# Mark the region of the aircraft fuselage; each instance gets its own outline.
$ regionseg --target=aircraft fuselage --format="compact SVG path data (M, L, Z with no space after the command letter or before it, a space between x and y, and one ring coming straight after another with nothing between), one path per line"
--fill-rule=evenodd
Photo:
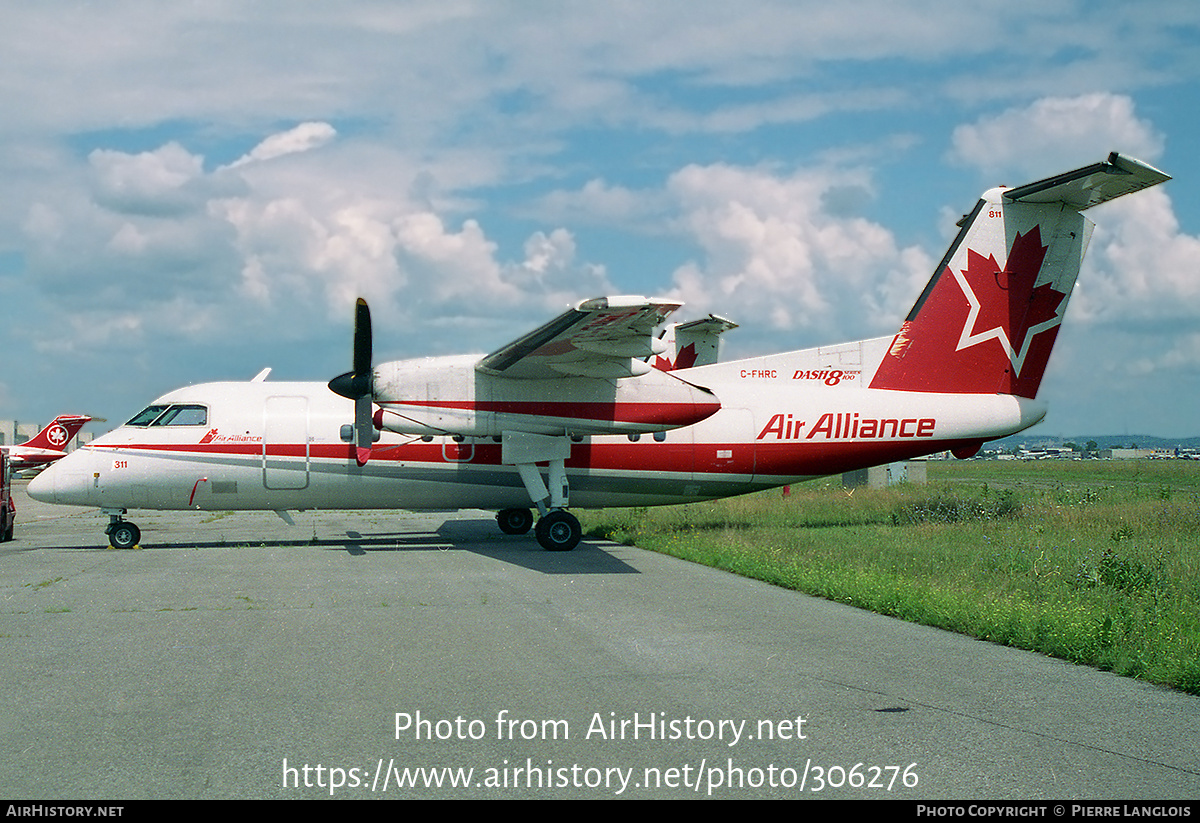
M196 408L196 417L167 425L125 425L77 450L31 483L30 493L52 502L117 509L210 510L528 508L530 498L514 466L504 464L500 437L418 436L382 431L365 466L356 465L347 427L353 420L353 402L333 394L323 383L205 383L163 395L153 406ZM764 368L761 360L696 369L690 377L727 399L718 412L696 424L654 434L580 435L572 438L567 466L572 507L663 505L729 496L979 443L1023 429L1041 419L1045 408L1036 401L1004 395L947 395L869 390L851 380L820 379L803 351L785 368Z

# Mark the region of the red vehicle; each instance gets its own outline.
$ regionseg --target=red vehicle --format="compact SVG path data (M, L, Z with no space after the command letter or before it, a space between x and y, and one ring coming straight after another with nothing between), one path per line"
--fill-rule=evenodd
M15 509L11 494L11 471L8 454L0 452L0 542L12 540L14 531Z

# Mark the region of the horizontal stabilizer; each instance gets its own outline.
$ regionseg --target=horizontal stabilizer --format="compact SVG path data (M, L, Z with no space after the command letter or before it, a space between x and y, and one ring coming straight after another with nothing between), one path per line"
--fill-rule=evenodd
M1080 211L1127 194L1153 186L1171 179L1168 175L1138 160L1112 152L1105 161L1032 183L1005 190L1002 195L1006 202L1044 203L1064 203Z

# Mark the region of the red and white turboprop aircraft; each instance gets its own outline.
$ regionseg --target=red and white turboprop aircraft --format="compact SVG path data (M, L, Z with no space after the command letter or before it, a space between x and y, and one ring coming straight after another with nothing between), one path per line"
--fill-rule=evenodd
M1035 398L1093 226L1081 210L1170 179L1150 166L1114 153L1103 162L1025 186L990 189L960 223L961 229L897 335L725 363L716 361L717 335L734 324L714 316L656 337L655 330L679 304L637 296L590 299L490 355L428 358L372 365L370 315L364 300L357 303L352 370L326 384L253 382L194 385L163 396L120 428L89 443L30 482L29 495L47 502L98 506L110 515L109 540L117 548L137 544L140 530L122 517L130 509L276 510L318 509L493 509L504 532L526 533L538 508L537 539L548 550L570 550L580 541L581 527L567 507L639 506L682 503L735 495L946 450L969 457L986 441L1024 430L1043 419L1047 407Z
M31 439L22 444L0 447L4 451L9 453L11 467L14 472L43 465L64 458L67 454L66 448L71 440L86 423L95 419L88 416L67 414L58 416Z

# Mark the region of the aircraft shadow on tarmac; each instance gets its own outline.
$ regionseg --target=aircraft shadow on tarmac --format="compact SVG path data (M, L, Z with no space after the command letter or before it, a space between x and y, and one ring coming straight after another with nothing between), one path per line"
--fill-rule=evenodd
M434 551L461 550L547 574L638 574L638 570L605 550L605 546L616 546L600 540L582 540L574 550L567 552L550 552L543 549L530 535L514 536L492 535L494 522L483 528L477 520L449 520L433 531L424 530L374 532L366 533L350 529L344 531L345 537L314 537L310 539L270 539L156 540L148 533L138 550L173 549L201 549L313 547L344 552L354 557L383 552ZM77 546L61 546L60 549L84 548Z
M365 534L352 530L346 532L347 540L320 540L314 544L343 549L352 555L364 555L371 552L390 552L429 549L446 551L448 547L466 551L548 574L637 574L638 570L602 549L600 541L581 541L574 550L567 552L547 552L531 536L513 537L496 537L480 541L478 524L471 521L447 521L434 532L400 532Z

